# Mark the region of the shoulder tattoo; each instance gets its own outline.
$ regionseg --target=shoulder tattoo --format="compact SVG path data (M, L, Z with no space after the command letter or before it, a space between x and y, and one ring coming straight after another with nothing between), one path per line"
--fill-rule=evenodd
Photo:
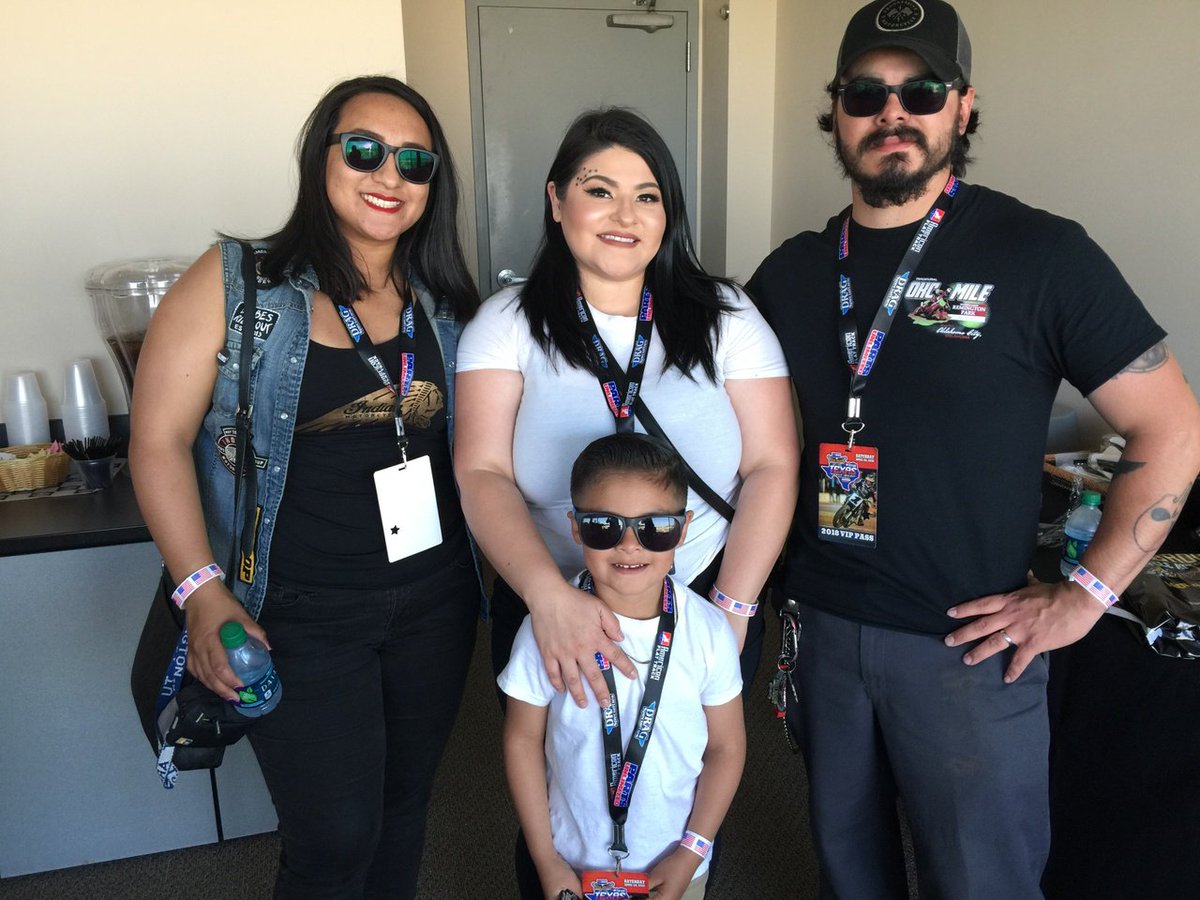
M1165 365L1170 355L1165 342L1159 342L1138 357L1123 369L1117 375L1131 373L1133 374L1151 372Z

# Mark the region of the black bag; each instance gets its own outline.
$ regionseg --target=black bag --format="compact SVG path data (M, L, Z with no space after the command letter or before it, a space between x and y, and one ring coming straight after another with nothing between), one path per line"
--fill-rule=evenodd
M174 587L167 569L163 566L131 666L130 685L139 720L158 762L158 770L165 788L173 788L177 770L214 769L222 763L224 748L240 739L256 719L245 717L186 671L187 647L185 614L171 600ZM239 370L239 407L235 423L237 431L236 460L250 462L237 465L232 548L227 572L233 577L240 547L253 547L253 507L256 500L254 457L250 427L249 376L253 347L252 324L244 327ZM255 322L257 280L255 251L242 242L242 272L245 296L242 322ZM248 526L239 542L236 518L241 499L248 508L246 519Z
M186 643L178 653L185 620L183 612L176 607L171 598L173 587L164 566L135 654L130 677L131 691L142 727L153 751L160 758L159 771L166 787L173 787L174 781L172 770L192 770L218 767L223 760L224 747L240 739L255 720L241 715L232 706L186 672ZM163 682L173 667L181 673L182 685L177 693L168 695ZM175 748L167 761L161 759L164 747Z

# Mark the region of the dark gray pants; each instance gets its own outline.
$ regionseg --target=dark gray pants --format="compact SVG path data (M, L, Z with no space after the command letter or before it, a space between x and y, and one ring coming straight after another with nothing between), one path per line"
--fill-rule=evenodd
M907 890L896 802L901 798L912 833L922 900L1021 900L1042 897L1039 882L1049 849L1048 776L1049 731L1046 701L1047 661L1037 657L1018 681L1006 686L1001 679L1011 653L999 654L972 668L962 664L963 648L947 648L939 638L864 626L802 605L796 684L800 695L802 743L809 777L811 823L822 873L822 897L826 900L905 900Z

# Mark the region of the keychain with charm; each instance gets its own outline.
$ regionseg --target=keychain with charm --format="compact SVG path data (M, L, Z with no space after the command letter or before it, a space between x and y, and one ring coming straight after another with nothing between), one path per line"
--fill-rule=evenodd
M333 301L338 314L360 357L390 391L394 401L393 407L399 462L377 471L373 474L388 561L396 562L438 545L443 541L430 460L427 456L407 459L408 442L402 416L402 402L411 385L415 369L415 307L410 289L401 312L399 335L400 355L398 384L393 382L375 346L352 308Z

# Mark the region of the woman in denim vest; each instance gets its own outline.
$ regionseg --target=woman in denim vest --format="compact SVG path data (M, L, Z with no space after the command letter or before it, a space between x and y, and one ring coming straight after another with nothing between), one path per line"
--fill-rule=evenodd
M276 808L283 845L276 897L414 896L432 779L459 704L474 640L480 590L450 466L453 370L458 334L479 303L456 236L457 182L443 132L424 98L396 79L374 75L337 84L322 99L305 124L299 152L299 194L290 218L280 231L257 244L257 310L250 323L243 314L242 244L225 239L204 254L165 297L146 336L134 391L131 462L139 503L168 569L181 582L201 573L184 606L190 638L189 671L221 696L235 701L240 682L230 669L217 632L230 620L270 645L284 695L278 707L257 722L250 737ZM230 558L232 536L242 531L234 490L235 430L242 341L252 340L251 397L256 492L252 546L241 545L234 571L209 577Z

